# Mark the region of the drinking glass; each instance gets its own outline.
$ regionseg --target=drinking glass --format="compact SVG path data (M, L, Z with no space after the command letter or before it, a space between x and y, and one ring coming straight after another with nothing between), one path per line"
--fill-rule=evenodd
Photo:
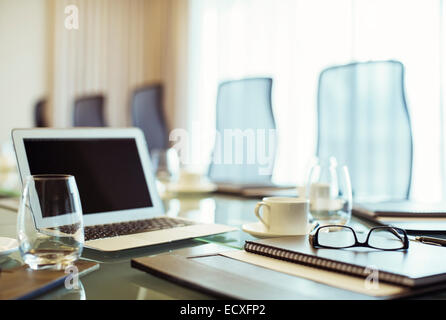
M158 180L164 183L171 182L177 180L180 168L180 163L177 151L172 148L168 149L156 149L151 152L152 162L154 172Z
M23 189L18 215L17 231L19 243L19 250L24 261L32 269L52 269L61 270L69 266L81 256L84 242L84 231L81 204L75 178L70 175L33 175L26 178Z
M343 165L341 167L333 156L326 159L322 158L317 159L310 170L306 190L306 195L310 202L310 212L313 218L321 225L332 225L330 224L344 225L348 223L351 217L352 203L352 193L350 177L347 166Z

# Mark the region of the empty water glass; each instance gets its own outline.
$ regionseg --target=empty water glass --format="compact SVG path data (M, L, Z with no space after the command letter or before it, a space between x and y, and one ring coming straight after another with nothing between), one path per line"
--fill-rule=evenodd
M26 178L22 194L18 215L17 232L18 236L20 253L25 263L35 270L42 269L64 269L78 259L82 252L84 241L84 231L81 204L75 178L70 175L34 175Z
M335 158L331 157L327 159L318 159L310 170L306 191L306 195L310 202L310 212L314 220L318 221L320 225L336 224L341 225L348 223L351 217L352 203L352 192L350 178L348 170L346 166L339 166Z

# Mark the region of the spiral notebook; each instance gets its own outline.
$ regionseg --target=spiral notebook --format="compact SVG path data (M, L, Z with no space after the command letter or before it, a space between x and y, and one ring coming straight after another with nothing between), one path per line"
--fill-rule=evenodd
M416 242L411 242L408 251L383 251L372 249L359 248L343 249L316 249L311 246L308 240L308 236L298 236L292 237L276 238L245 242L245 251L268 257L327 270L334 271L358 277L367 278L373 270L380 281L412 288L434 284L446 280L446 248L423 244Z

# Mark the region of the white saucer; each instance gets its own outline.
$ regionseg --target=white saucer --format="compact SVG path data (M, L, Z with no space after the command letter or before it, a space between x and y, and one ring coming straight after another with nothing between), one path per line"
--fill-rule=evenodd
M9 255L10 254L18 249L18 242L17 240L12 238L0 237L0 257L3 256Z
M253 222L255 223L250 223L242 225L242 230L245 232L249 233L249 234L258 238L266 238L281 237L290 236L303 235L300 233L288 233L284 234L280 233L273 233L269 232L263 223L259 222ZM309 234L319 224L315 223L309 225L306 233L304 234Z
M213 192L217 190L217 186L215 184L211 183L203 183L196 185L192 185L180 184L172 183L167 185L166 189L170 192L175 193L208 193Z

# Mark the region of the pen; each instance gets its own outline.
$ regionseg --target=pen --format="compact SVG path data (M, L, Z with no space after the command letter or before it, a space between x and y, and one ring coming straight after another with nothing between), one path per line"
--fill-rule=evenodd
M416 236L414 240L425 244L428 244L440 246L445 246L446 248L446 240L437 238L420 236Z

